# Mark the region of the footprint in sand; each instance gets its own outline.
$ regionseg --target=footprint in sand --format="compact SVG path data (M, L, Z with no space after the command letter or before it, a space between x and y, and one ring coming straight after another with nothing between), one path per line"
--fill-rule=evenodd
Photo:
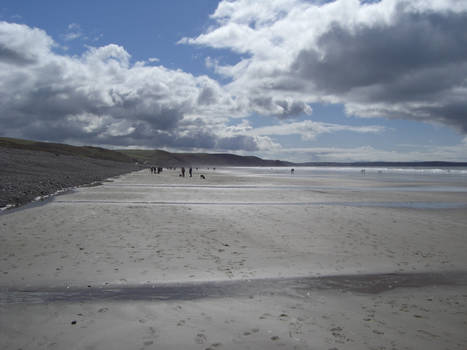
M202 333L198 333L195 339L195 342L198 344L203 344L207 341L207 337Z
M243 332L244 337L245 336L248 336L255 333L257 333L261 330L258 328L253 328L253 329Z

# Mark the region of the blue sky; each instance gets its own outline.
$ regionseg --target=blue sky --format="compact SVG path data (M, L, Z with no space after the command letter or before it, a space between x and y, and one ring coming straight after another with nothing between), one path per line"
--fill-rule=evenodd
M0 135L65 143L95 145L113 148L156 148L176 151L227 152L296 161L423 160L467 161L467 3L458 0L436 1L387 0L372 2L353 0L320 1L288 0L254 1L250 0L156 1L82 1L78 2L46 1L36 2L15 0L1 2L0 11Z

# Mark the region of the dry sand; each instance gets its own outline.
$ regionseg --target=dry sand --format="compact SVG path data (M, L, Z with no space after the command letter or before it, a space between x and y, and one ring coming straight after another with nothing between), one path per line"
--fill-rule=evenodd
M196 172L193 178L179 178L177 172L168 171L156 176L143 171L119 177L101 186L78 189L72 193L58 196L43 205L24 208L0 216L0 349L275 349L467 349L467 222L466 193L439 191L374 191L381 183L364 177L360 179L240 176L218 171L205 171L207 179L203 181ZM434 209L427 204L437 202L457 204L448 209ZM422 203L421 207L393 203Z

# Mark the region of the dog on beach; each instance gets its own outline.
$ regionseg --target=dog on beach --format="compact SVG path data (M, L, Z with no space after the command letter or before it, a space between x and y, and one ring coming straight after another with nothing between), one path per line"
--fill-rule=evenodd
M205 179L207 178L202 174L201 173L200 178Z

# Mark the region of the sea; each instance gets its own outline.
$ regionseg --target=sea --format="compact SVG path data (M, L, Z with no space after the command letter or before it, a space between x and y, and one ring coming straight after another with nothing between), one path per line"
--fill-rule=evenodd
M230 167L223 169L246 175L252 175L273 176L278 177L291 175L291 170L294 169L293 175L301 177L326 176L360 176L362 175L383 177L387 178L419 180L434 180L438 179L467 181L467 167L374 167L357 167L349 166L345 167L331 166L314 166L310 167Z
M462 192L467 192L467 167L364 167L315 166L315 167L241 167L222 168L223 170L245 176L278 177L311 178L319 178L323 177L349 180L354 179L365 180L364 182L380 184L373 189L386 190L392 190L396 189L406 191L421 191L425 190L429 191ZM401 185L400 189L397 185Z

